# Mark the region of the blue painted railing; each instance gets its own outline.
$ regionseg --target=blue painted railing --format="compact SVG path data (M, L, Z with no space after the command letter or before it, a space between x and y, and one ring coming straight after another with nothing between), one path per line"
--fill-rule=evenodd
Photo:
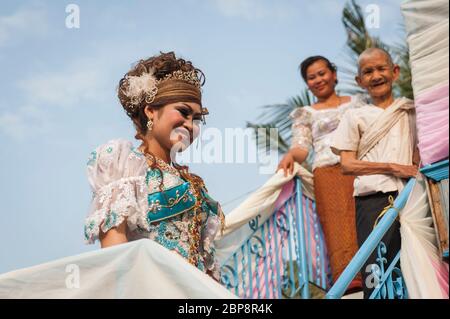
M353 258L349 264L333 286L328 292L326 296L327 299L340 299L348 287L350 283L360 270L374 250L378 247L378 259L377 257L378 267L374 274L378 279L378 283L377 287L373 292L370 298L374 299L379 298L385 298L389 299L398 298L407 298L406 286L404 284L400 269L396 267L399 260L400 252L388 268L384 272L386 260L383 256L386 252L386 246L381 241L385 234L395 221L400 211L405 205L407 201L415 183L415 179L411 179L394 202L394 207L389 209L372 232Z
M406 286L400 268L396 266L399 264L400 256L400 252L398 252L391 264L386 270L384 265L388 261L382 256L388 252L385 245L382 241L377 250L377 260L378 264L376 270L373 272L377 279L377 283L376 287L368 299L407 299L408 297Z
M444 179L448 179L449 177L449 160L445 160L434 164L425 166L426 167L421 168L421 173L422 173L428 177L438 182Z
M235 294L243 298L253 299L270 298L294 298L299 296L304 299L310 299L309 282L313 283L320 288L328 291L326 298L330 299L341 298L349 285L373 251L377 248L377 264L373 271L374 276L378 279L378 284L369 298L376 299L395 299L407 298L407 290L400 270L397 266L400 258L400 251L390 265L385 265L388 261L383 257L387 252L386 246L380 241L397 217L400 210L404 207L416 180L411 179L394 202L394 207L388 210L379 223L334 285L329 290L331 283L327 252L320 223L316 213L314 201L304 196L301 189L301 179L295 178L295 189L289 199L266 220L261 223L259 215L248 223L253 232L241 245L222 265L222 283Z
M304 299L310 298L309 281L324 290L330 288L330 273L326 249L322 231L318 217L315 211L315 202L302 194L301 179L295 178L295 188L288 200L265 221L260 221L261 215L249 222L252 233L232 255L221 266L221 280L223 285L240 297L253 299L268 298L293 298L300 297Z
M447 159L424 167L420 170L423 174L432 180L436 182L439 189L440 195L439 197L441 216L444 220L441 223L441 227L446 227L443 229L437 226L437 230L440 243L440 248L442 251L442 258L449 258L448 244L449 238L449 194L449 160Z

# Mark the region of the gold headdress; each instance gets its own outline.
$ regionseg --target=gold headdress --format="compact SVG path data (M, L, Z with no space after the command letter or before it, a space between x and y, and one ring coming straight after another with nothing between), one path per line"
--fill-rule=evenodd
M132 112L136 111L144 100L146 104L151 104L156 100L165 98L167 100L183 99L184 97L187 101L198 102L201 106L201 83L196 71L186 71L178 70L167 75L158 81L154 75L154 71L152 68L149 72L145 72L139 76L133 76L127 75L124 79L125 82L121 89L123 94L129 98L129 103L125 106ZM202 107L202 115L209 114L208 110Z

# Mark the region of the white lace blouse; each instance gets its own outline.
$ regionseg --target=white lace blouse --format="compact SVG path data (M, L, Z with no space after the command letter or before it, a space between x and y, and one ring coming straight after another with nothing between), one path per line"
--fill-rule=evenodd
M312 162L312 169L320 167L331 166L340 163L340 157L332 153L330 146L332 135L338 126L343 115L347 110L360 107L365 104L363 96L356 96L352 96L350 101L341 105L336 108L317 110L309 106L300 107L295 109L290 115L292 119L292 141L291 148L300 147L313 152Z
M109 141L92 152L87 165L87 176L93 192L93 196L90 211L85 221L84 233L86 242L93 244L99 237L100 229L105 233L112 228L116 227L126 220L127 228L127 237L129 241L145 238L153 240L184 257L192 264L204 272L208 271L215 279L219 281L219 266L215 257L215 251L213 241L220 228L220 206L207 195L206 188L200 207L189 204L195 200L189 186L176 169L167 165L167 169L158 170L149 168L146 157L135 148L130 141L120 139ZM163 191L159 188L163 179Z

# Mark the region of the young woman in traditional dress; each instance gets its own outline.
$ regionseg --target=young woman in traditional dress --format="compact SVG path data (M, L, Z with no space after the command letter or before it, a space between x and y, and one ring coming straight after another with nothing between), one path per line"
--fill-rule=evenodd
M361 96L339 96L336 92L335 88L338 82L337 77L337 69L327 58L320 56L314 56L303 61L300 67L302 76L310 90L317 99L316 104L297 108L291 114L292 122L292 146L280 163L278 168L284 170L285 174L293 172L294 162L301 164L311 155L314 180L314 190L317 210L324 233L329 256L333 282L336 281L357 251L357 247L355 219L355 204L352 196L354 176L344 176L341 171L340 158L331 152L330 148L331 136L337 127L342 116L347 110L358 107L363 104ZM350 285L349 289L357 289L361 287L361 282L358 278Z
M92 207L85 223L85 238L88 243L93 243L99 239L103 248L145 238L153 240L170 250L179 254L200 270L219 280L219 266L215 257L213 242L217 232L224 226L224 216L219 204L210 197L201 178L189 172L187 167L174 163L174 155L191 144L198 134L199 126L208 112L202 105L201 88L204 82L204 74L190 62L176 57L174 52L161 54L138 62L119 82L118 97L125 111L135 126L137 133L135 137L141 141L141 145L136 149L131 142L123 139L112 140L93 151L88 162L88 178L93 191Z

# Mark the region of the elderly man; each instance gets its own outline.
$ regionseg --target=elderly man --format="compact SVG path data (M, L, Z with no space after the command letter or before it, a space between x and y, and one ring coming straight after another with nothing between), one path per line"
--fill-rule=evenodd
M415 110L413 102L406 98L395 99L393 95L393 84L398 78L400 74L400 67L394 64L388 52L377 48L371 48L362 53L359 59L358 73L356 80L360 87L366 90L370 96L372 103L357 109L352 109L345 113L333 137L331 147L334 153L341 156L341 165L344 174L355 175L354 190L356 209L356 223L358 243L360 247L369 236L384 208L391 204L393 200L404 187L405 179L416 176L418 169L418 156L415 126ZM386 244L387 250L387 260L388 266L400 249L400 241L399 222L395 221L382 240ZM377 283L369 276L372 270L372 265L376 265L376 252L373 252L362 269L364 297L369 298Z

